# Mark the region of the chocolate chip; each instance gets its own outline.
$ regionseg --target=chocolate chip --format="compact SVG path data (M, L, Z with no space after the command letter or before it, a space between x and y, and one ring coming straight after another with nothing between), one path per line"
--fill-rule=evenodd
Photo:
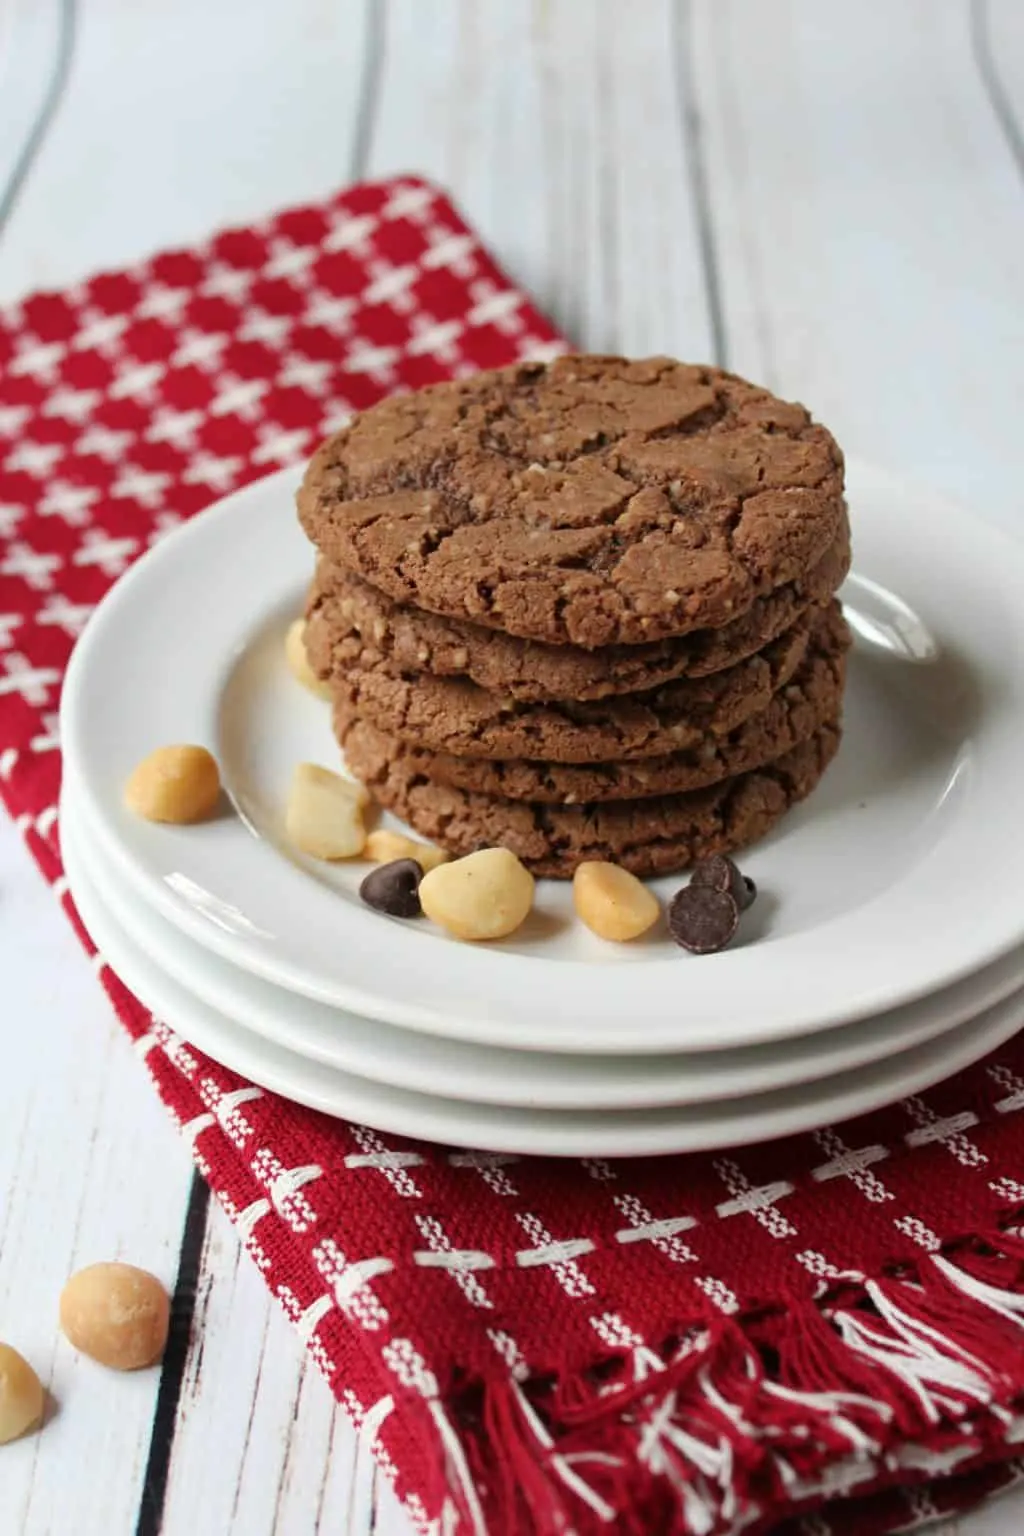
M732 894L705 884L692 883L676 893L668 907L668 926L673 939L682 947L695 954L713 953L725 948L735 935L739 921L739 907Z
M741 912L750 906L756 897L757 889L754 881L743 875L731 858L723 855L712 855L700 861L694 868L691 880L691 885L711 888L721 892L728 892L733 898Z
M418 862L411 858L402 858L379 866L370 872L361 883L359 890L360 897L370 907L387 915L404 918L421 916L422 910L418 891L423 872Z

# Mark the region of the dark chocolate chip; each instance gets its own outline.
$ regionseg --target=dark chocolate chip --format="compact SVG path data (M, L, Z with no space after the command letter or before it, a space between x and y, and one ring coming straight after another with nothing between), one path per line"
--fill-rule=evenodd
M418 891L423 872L418 862L411 858L402 858L378 866L365 877L359 888L360 898L374 910L399 918L413 918L421 915L422 909Z
M756 897L757 889L754 882L742 874L731 858L723 855L712 855L700 861L694 868L690 884L696 886L707 887L731 894L741 912L749 907Z
M739 906L731 894L708 885L692 883L675 894L668 907L668 927L676 943L694 954L714 953L726 947L735 935L739 921Z

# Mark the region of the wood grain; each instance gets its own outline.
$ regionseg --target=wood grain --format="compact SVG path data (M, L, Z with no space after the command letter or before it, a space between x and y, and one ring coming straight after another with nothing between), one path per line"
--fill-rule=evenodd
M217 227L256 218L273 208L326 196L353 177L367 12L362 0L294 0L287 6L256 0L240 9L234 0L162 0L142 6L123 0L82 0L78 42L66 98L19 201L17 215L0 247L0 299L38 287L70 282L92 270L134 261L156 249L201 240Z
M208 1227L197 1307L195 1344L189 1360L180 1401L171 1477L164 1507L164 1530L217 1532L221 1536L267 1536L276 1531L369 1531L374 1506L380 1504L376 1530L385 1532L390 1518L394 1532L408 1529L389 1489L381 1489L375 1466L349 1428L328 1387L299 1346L291 1326L265 1288L260 1272L238 1245L228 1219L214 1207Z
M7 1062L0 1098L0 1333L33 1361L52 1397L51 1418L44 1433L5 1448L0 1491L0 1530L6 1532L125 1531L133 1529L148 1452L158 1372L121 1378L77 1357L57 1332L57 1304L65 1280L77 1267L101 1259L123 1257L151 1269L169 1284L173 1281L190 1170L176 1133L153 1093L62 913L5 826L8 839L0 866L2 975L19 978L13 1010L3 1004ZM10 956L11 934L23 952L17 971ZM116 1467L116 1475L96 1477L97 1467ZM86 1490L89 1526L81 1523Z
M1007 151L1014 160L1020 175L1024 179L1024 10L1016 0L971 0L971 27L974 56L980 83L1003 133Z
M988 515L1014 518L1019 502L1014 446L1024 372L1024 206L1020 178L979 82L970 44L968 10L945 0L907 0L896 8L874 0L850 8L793 0L784 9L724 0L695 8L694 24L712 206L718 237L730 364L810 403L847 448L947 488Z
M2 106L2 132L0 136L0 235L8 224L33 171L38 154L46 139L65 94L70 64L74 52L77 12L75 0L5 0L0 5L0 102Z
M395 0L388 8L385 61L368 167L378 174L421 166L447 185L513 273L582 347L646 352L664 350L709 357L712 347L676 89L671 0L643 0L627 8L608 0L589 5L576 3L436 0L427 8L415 0Z

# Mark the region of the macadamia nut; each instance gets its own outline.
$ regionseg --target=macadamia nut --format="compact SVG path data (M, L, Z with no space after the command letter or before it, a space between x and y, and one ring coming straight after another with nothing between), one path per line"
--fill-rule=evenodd
M313 763L301 763L295 769L286 809L286 828L289 839L299 850L316 858L330 861L356 857L362 853L366 842L363 810L370 799L363 785Z
M424 876L419 888L420 902L427 916L457 938L472 941L488 941L502 938L514 932L523 922L531 910L534 896L534 879L516 856L503 847L482 850L452 862L440 864Z
M640 936L651 928L660 915L660 906L652 892L633 874L611 862L589 861L578 865L573 878L573 898L577 914L590 929L604 939L619 942L627 942Z
M0 1344L0 1444L5 1444L18 1438L40 1423L44 1409L44 1391L39 1378L32 1366L12 1347L6 1344Z
M388 829L382 828L370 832L365 843L364 857L375 862L387 863L406 858L415 859L425 873L449 860L449 854L434 845L420 842Z
M210 814L217 804L221 788L217 762L206 748L194 745L172 745L156 749L136 766L125 785L124 802L132 812L144 819L159 823L184 824L200 821Z
M169 1296L160 1281L150 1273L124 1263L96 1263L77 1272L67 1283L60 1299L60 1326L72 1346L101 1364L115 1370L132 1371L154 1364L162 1355L168 1338L170 1310Z

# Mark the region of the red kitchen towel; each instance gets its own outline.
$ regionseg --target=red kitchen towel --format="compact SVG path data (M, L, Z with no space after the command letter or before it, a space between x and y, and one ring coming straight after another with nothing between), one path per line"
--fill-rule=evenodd
M872 1536L959 1509L1023 1474L1015 1453L1024 1433L1024 1044L1013 1043L956 1080L852 1124L736 1153L629 1162L550 1161L450 1151L333 1121L264 1092L203 1057L155 1019L104 969L104 985L196 1160L341 1403L367 1430L418 1531L429 1534L613 1530L704 1535L780 1528L813 1536ZM168 529L222 493L304 454L348 412L394 389L562 349L564 344L499 270L441 193L414 178L356 187L324 206L302 208L0 313L0 791L47 877L67 902L55 826L60 767L56 712L61 676L76 635L111 581Z

